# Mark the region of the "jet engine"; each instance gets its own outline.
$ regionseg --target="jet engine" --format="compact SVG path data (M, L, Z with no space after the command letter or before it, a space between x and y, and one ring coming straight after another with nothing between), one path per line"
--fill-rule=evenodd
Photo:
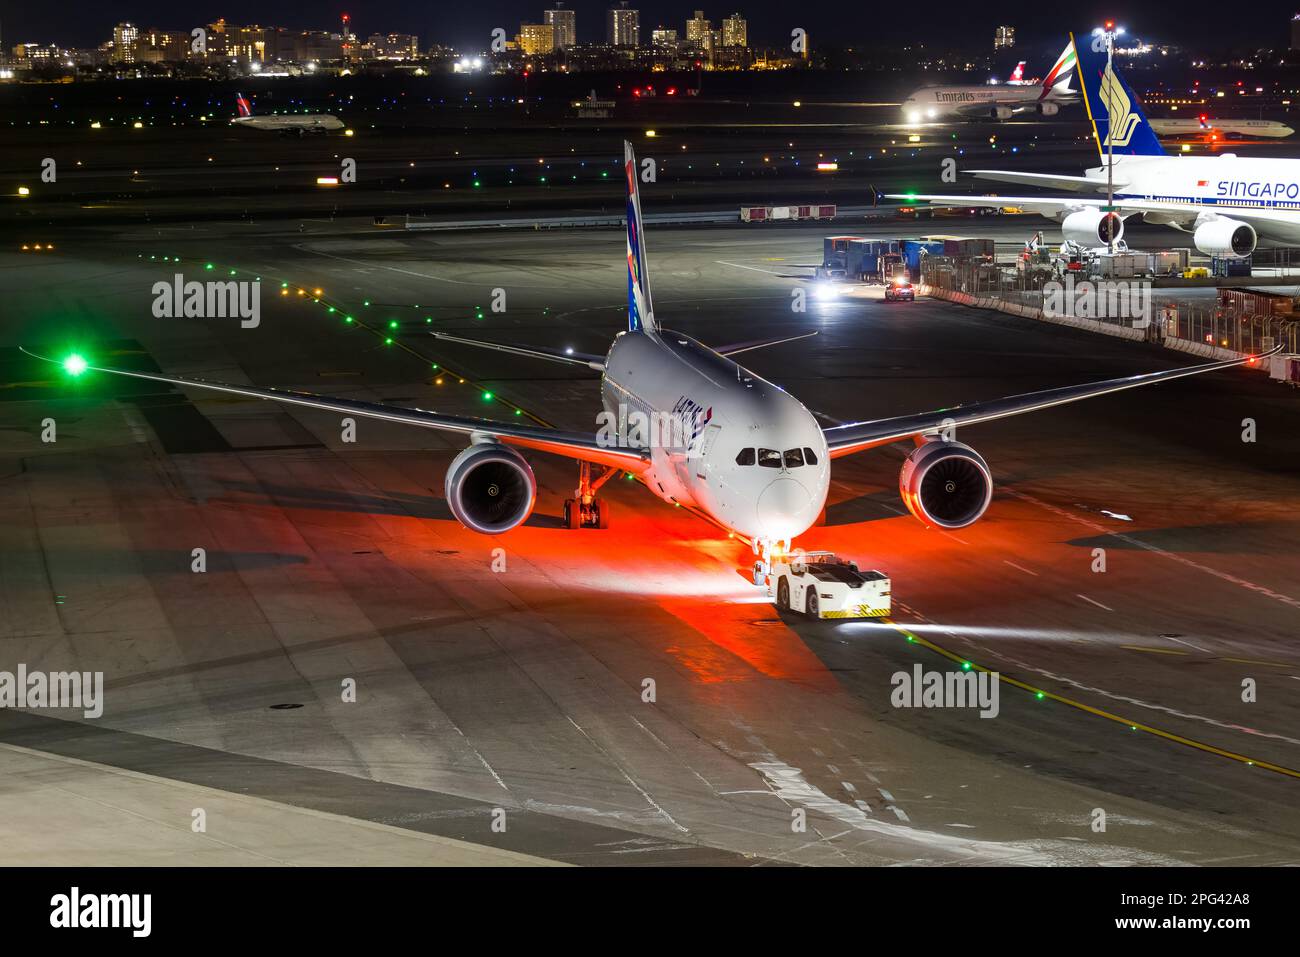
M1251 255L1256 247L1257 237L1255 230L1249 224L1226 218L1215 218L1203 221L1195 227L1193 238L1194 243L1201 252L1211 256L1241 258Z
M1062 221L1062 232L1065 239L1085 248L1094 249L1122 239L1124 231L1124 222L1122 217L1113 212L1104 212L1094 207L1087 207L1067 214Z
M1012 108L1005 106L998 105L991 108L990 113L990 118L998 120L1006 120L1011 118L1014 112Z
M1054 116L1059 113L1060 107L1057 103L1047 100L1043 100L1038 103L1037 111L1040 115L1047 116Z
M900 494L909 511L923 523L949 529L962 528L973 523L983 515L991 501L993 487L991 475L986 463L979 454L969 447L959 443L930 440L917 448L908 456L901 470L899 482Z
M485 534L499 534L510 530L529 518L537 496L534 473L526 460L514 449L494 441L472 445L457 456L447 470L445 482L446 499L455 517L467 528Z

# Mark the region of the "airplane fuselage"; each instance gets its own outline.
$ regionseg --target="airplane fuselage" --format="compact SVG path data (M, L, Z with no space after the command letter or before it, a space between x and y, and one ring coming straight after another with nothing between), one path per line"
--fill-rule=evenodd
M1006 84L988 85L940 86L923 87L912 94L903 102L903 113L909 122L922 122L957 116L977 116L983 109L991 114L995 108L1002 107L1019 110L1034 106L1042 99L1042 88L1036 85ZM1056 98L1050 94L1045 99L1051 101Z
M230 121L234 124L260 130L287 132L299 131L304 132L324 132L340 130L344 128L343 122L333 115L325 114L303 114L301 115L277 115L236 117Z
M754 541L787 542L813 525L823 509L829 486L830 462L824 434L809 411L784 390L685 335L662 329L656 336L634 331L617 336L606 358L601 397L607 417L632 422L634 412L655 425L649 440L651 467L643 476L647 487L663 500L699 509L726 528Z
M1268 221L1254 221L1253 225L1260 237L1277 242L1300 243L1300 159L1238 157L1232 153L1214 156L1116 156L1114 179L1116 198L1136 199L1158 204L1203 206L1207 212L1230 218L1235 211L1277 210L1281 215ZM1089 169L1085 175L1097 181L1100 193L1106 189L1106 172L1104 166ZM1186 226L1186 213L1169 216L1169 225ZM1146 214L1147 221L1160 222L1162 214Z

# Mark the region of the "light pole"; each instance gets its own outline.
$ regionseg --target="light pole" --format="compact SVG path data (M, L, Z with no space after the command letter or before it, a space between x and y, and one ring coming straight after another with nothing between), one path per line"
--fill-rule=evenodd
M1106 77L1101 81L1102 101L1107 113L1107 207L1107 254L1112 255L1114 251L1114 232L1113 221L1108 217L1114 215L1113 188L1113 114L1111 101L1114 88L1113 59L1114 38L1124 32L1124 27L1117 27L1113 21L1107 20L1103 26L1093 30L1094 37L1104 38L1107 57Z

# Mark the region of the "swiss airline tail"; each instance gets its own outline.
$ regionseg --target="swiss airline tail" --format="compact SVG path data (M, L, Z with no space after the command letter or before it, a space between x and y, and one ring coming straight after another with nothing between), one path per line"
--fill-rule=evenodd
M237 104L238 112L240 117L250 117L252 114L249 103L245 96L241 92L237 94Z
M1015 83L1023 81L1024 76L1024 69L1027 61L1019 61L1018 63L1010 75L1009 82Z

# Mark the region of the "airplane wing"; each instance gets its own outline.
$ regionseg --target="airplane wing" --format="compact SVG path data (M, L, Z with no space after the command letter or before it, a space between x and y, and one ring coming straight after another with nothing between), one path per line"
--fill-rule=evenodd
M1021 173L1009 171L989 170L967 170L963 173L978 178L1027 185L1039 186L1069 191L1094 192L1104 188L1105 180L1094 180L1087 177L1036 173Z
M563 431L529 424L500 422L476 417L454 416L421 410L286 390L268 389L214 382L198 379L85 365L84 370L159 382L187 389L201 389L252 398L268 400L315 409L464 434L471 437L488 437L511 445L555 454L638 473L650 467L648 451L603 444L596 434ZM63 365L56 360L22 349L25 354L44 361Z
M602 373L605 369L603 357L566 349L562 350L553 348L500 343L461 337L442 332L432 331L428 334L440 340L452 342L519 355L584 366Z
M1163 371L1041 391L988 401L964 404L931 412L835 426L823 429L832 459L910 438L936 433L945 428L968 426L1179 378L1255 362L1276 354L1282 350L1281 344L1262 356L1249 356Z
M809 332L793 336L751 341L717 347L713 350L723 356L728 357L750 351L791 342L817 335L819 330Z

